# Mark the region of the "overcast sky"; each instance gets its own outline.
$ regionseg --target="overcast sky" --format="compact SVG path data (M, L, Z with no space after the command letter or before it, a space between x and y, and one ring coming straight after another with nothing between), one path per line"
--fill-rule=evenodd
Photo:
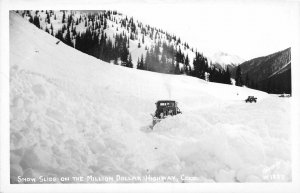
M199 1L201 2L190 1L189 3L145 4L140 4L134 7L128 6L123 7L120 11L145 23L164 29L181 37L192 46L198 48L198 50L210 55L218 51L222 51L230 54L237 55L246 60L256 57L270 54L274 52L279 51L291 46L291 28L293 19L291 14L292 4L287 1L277 1L273 2L269 1L260 2L256 1L227 1L222 3L222 1Z

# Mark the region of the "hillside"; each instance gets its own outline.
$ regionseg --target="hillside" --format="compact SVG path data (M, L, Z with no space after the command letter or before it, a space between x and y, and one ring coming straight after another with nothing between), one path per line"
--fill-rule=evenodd
M245 62L240 65L242 70L242 75L245 81L248 74L250 87L251 87L271 93L278 93L276 94L285 93L291 93L291 48L287 48L287 49L265 56L253 59Z
M227 69L227 65L231 68L244 61L237 56L226 54L222 52L216 53L212 56L205 56L194 48L191 48L187 42L185 42L175 35L158 28L144 24L133 18L114 11L107 10L99 11L42 11L19 11L19 14L33 23L39 28L49 33L74 48L104 61L128 67L138 68L144 70L172 74L184 74L208 80L205 73L211 76L210 81L217 82L228 83L220 77L225 75L222 71ZM212 68L217 67L217 72Z
M290 132L290 102L288 98L281 98L256 90L230 85L209 82L189 76L164 74L113 65L81 52L69 46L36 27L11 10L10 15L10 165L11 183L26 183L18 182L18 175L23 178L44 176L56 178L78 176L91 176L98 177L119 175L132 179L137 176L152 176L171 175L176 177L174 181L159 180L154 181L142 179L142 182L250 182L291 181ZM155 109L154 103L161 99L175 99L184 114L167 118L156 125L151 131L148 127L152 119L150 115ZM243 101L249 94L258 97L258 103L248 105ZM94 181L90 178L84 178L84 183L105 183L105 181ZM192 181L182 179L182 175L197 177ZM141 182L139 181L118 181L115 177L112 182ZM271 177L280 173L280 178ZM38 181L29 183L42 183Z

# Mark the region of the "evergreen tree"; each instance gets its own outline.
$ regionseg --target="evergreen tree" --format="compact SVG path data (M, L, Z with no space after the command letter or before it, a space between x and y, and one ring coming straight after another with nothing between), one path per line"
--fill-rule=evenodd
M46 25L45 32L50 33L48 28L47 27Z
M188 54L185 58L184 64L184 68L185 74L189 75L190 74L189 70L190 71L189 65L189 61Z
M172 59L169 69L169 72L167 73L174 74L175 74L175 62L174 64L175 61L173 56Z
M29 22L32 23L33 23L33 19L31 15L29 15Z
M63 41L63 34L61 30L58 30L55 36L56 38L62 41Z
M224 74L224 83L227 84L231 84L231 74L229 70L228 65L226 71Z
M121 54L121 61L126 64L128 61L127 61L129 53L129 51L126 45L126 39L125 42L123 42Z
M115 57L114 62L115 65L118 65L118 59L119 58Z
M126 67L133 68L133 66L131 54L129 54L128 62L127 63Z
M40 28L40 24L39 17L36 15L35 15L33 20L33 24L37 27Z
M140 60L138 56L137 65L137 69L140 69Z
M131 32L130 35L130 39L133 40L134 40L134 33Z
M71 38L69 29L67 29L67 33L65 37L65 43L70 46L73 47L73 44Z
M63 23L65 23L65 11L63 11L62 22Z
M67 28L69 28L72 23L73 25L72 21L73 21L72 15L69 15L67 21Z
M98 55L98 58L102 60L105 59L105 54L106 40L104 34L102 33L101 35L100 42L98 46L99 50L98 53L99 51ZM98 42L95 42L95 44L98 44ZM97 39L96 36L95 39Z
M104 19L104 25L103 29L106 29L107 27L107 21L108 20Z
M180 70L179 63L180 62L176 61L175 70L175 74L180 74Z
M139 61L138 69L143 70L144 70L144 63L143 54L141 57L140 63Z
M167 64L166 56L163 54L162 54L160 63L159 67L160 65L160 72L168 73L169 70Z
M151 58L149 51L146 52L145 61L145 70L149 70L150 65L151 61L151 60L150 56ZM151 68L150 69L151 71Z
M46 19L48 24L50 24L50 17L48 13L47 14Z
M236 71L235 84L237 86L242 86L243 84L241 72L241 68L239 64Z
M63 35L66 29L65 23L64 25L63 23L62 30Z
M184 74L184 71L181 67L180 72L180 74Z

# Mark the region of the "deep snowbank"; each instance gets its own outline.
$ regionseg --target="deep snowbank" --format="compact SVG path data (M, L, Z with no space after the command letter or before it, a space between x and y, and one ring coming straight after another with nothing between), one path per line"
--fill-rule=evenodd
M271 180L272 176L279 174L286 177L284 180L290 179L290 164L289 131L288 125L284 125L289 122L288 105L285 107L277 104L279 100L269 98L259 103L252 105L244 104L232 105L220 107L213 112L209 109L186 113L175 117L171 117L156 125L154 132L161 136L172 139L174 149L178 157L185 165L181 168L183 172L199 176L204 176L208 179L213 179L216 181L266 181ZM277 118L285 114L279 119ZM283 105L286 102L282 101Z
M289 100L272 97L265 93L245 88L206 82L195 78L154 73L121 67L106 63L75 50L61 43L56 44L56 39L27 22L15 13L10 13L10 98L11 176L12 182L17 182L18 176L27 177L46 176L50 177L94 176L113 176L118 174L123 176L160 175L174 175L180 179L181 175L199 177L194 181L216 181L220 182L231 181L275 181L269 177L278 174L285 176L278 181L291 181L290 160ZM154 113L154 102L160 99L176 99L184 114L168 118L156 125L153 131L145 129L151 122L150 113ZM256 95L259 99L258 104L246 104L242 101L249 95Z

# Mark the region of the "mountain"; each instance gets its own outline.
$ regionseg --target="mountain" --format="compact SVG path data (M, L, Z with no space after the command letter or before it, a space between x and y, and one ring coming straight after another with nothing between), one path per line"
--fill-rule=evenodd
M232 69L238 65L244 62L246 60L244 60L238 56L234 55L230 55L230 54L219 51L220 52L217 52L210 57L211 62L216 66L219 68L224 69L228 68L227 67L227 66L231 69Z
M242 78L246 81L248 75L248 86L271 93L291 93L291 48L286 49L266 56L256 58L245 62L240 65L242 72Z
M39 28L44 30L74 48L88 54L107 62L128 67L137 68L143 70L172 74L184 74L208 80L206 73L210 75L210 81L226 83L230 82L223 71L225 71L228 65L230 68L240 62L240 58L220 52L209 59L194 48L190 47L188 43L181 40L181 38L165 31L142 23L135 19L114 11L107 10L97 11L51 11L19 11L19 13L33 23ZM213 70L215 66L220 70Z
M38 27L46 31L61 40L66 41L66 36L70 36L70 40L69 45L81 51L100 59L105 60L108 62L114 62L119 65L123 65L127 58L122 58L123 49L127 51L127 55L131 54L133 66L137 68L138 62L142 57L145 61L147 53L152 52L154 53L156 58L150 63L154 66L158 64L162 58L166 59L165 65L172 62L172 57L176 56L176 59L182 68L187 56L190 58L189 62L192 66L192 61L195 56L195 54L186 42L181 42L180 38L165 31L142 23L132 18L115 11L104 10L96 11L86 11L82 10L80 11L29 11L19 12L21 15L29 20L32 16L39 18L39 23ZM163 69L158 69L154 67L151 70L150 65L148 67L150 71L157 71L165 73L173 73ZM103 53L100 49L104 50L111 50L107 53ZM83 45L81 44L87 44L88 48Z
M280 181L291 181L289 100L273 96L263 92L243 87L209 82L190 76L157 73L114 65L84 53L75 49L44 31L39 29L11 10L9 19L10 73L9 87L10 105L10 175L11 183L53 183L48 181L40 182L40 176L57 179L54 183L79 183L72 180L74 176L83 176L83 183L184 182L272 182L271 175L278 172L284 176ZM162 99L175 99L183 114L164 119L151 130L147 127L153 122L150 113L155 112L155 102ZM174 181L144 179L144 176L156 177L169 175L176 176ZM246 104L243 100L250 95L258 97L258 104ZM182 178L182 175L197 177L192 181ZM17 181L21 179L36 179L36 182ZM98 181L103 177L111 177L110 181ZM60 177L70 178L68 182L59 181ZM141 181L135 181L133 177L141 177ZM121 180L115 176L120 175L125 180ZM265 172L264 168L273 168Z

